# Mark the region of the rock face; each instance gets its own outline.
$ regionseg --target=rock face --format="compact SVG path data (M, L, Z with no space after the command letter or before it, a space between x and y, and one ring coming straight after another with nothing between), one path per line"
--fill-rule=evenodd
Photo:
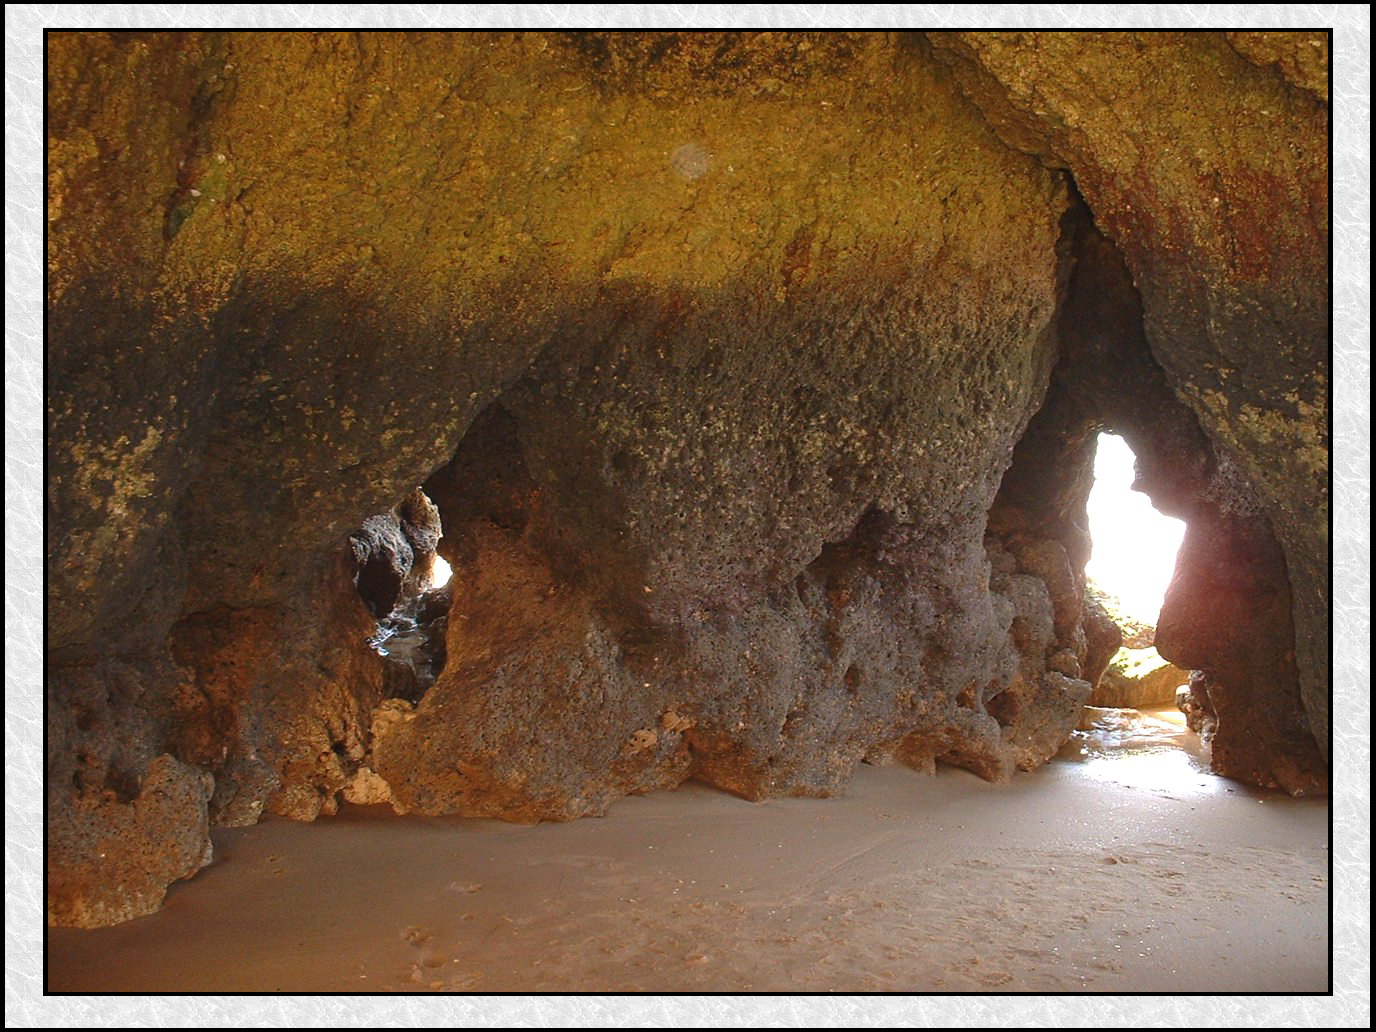
M416 595L428 587L437 546L443 532L438 510L419 487L388 512L369 517L349 539L356 567L355 580L360 596L373 614L380 619L392 612L400 598L405 594Z
M1197 418L1226 474L1213 478L1216 507L1249 522L1262 514L1278 542L1292 592L1293 630L1302 712L1285 717L1309 722L1325 757L1329 719L1328 350L1327 39L1316 33L1097 33L1091 46L1077 33L933 33L933 46L1006 141L1072 173L1101 230L1116 243L1141 293L1145 336L1173 391ZM1165 646L1164 654L1184 667L1191 663ZM1233 692L1249 694L1235 676Z
M137 796L123 799L117 788L83 794L75 806L52 809L48 830L48 924L91 927L110 925L155 912L162 903L169 882L192 876L212 859L207 806L213 781L209 775L164 753L147 764ZM89 771L89 763L82 756L83 770L74 775L79 778Z
M1154 649L1133 650L1124 648L1114 657L1095 686L1090 702L1094 707L1136 709L1165 706L1175 703L1178 689L1190 680L1191 672L1178 668L1162 659Z
M836 793L858 762L959 763L995 780L1046 761L1074 726L1112 637L1085 593L1083 511L1097 427L1119 426L1137 448L1154 501L1192 521L1162 646L1205 673L1225 769L1306 792L1324 775L1326 581L1322 578L1326 392L1321 378L1326 115L1302 41L1113 37L1106 52L1082 38L860 34L68 34L49 36L49 707L50 919L104 924L156 906L164 885L204 861L207 823L249 823L265 810L305 819L334 810L339 793L412 811L560 820L600 812L617 797L699 778L751 798ZM381 614L436 549L455 566L442 674L417 703L390 698L384 666L365 642ZM1170 163L1163 140L1183 137L1202 154ZM1260 631L1276 646L1244 657L1236 643ZM1207 602L1226 588L1233 638ZM89 857L106 837L122 844L96 869ZM1179 113L1176 99L1199 94L1199 114Z
M1327 767L1301 696L1294 649L1294 615L1285 584L1286 562L1263 507L1243 473L1211 443L1193 412L1175 396L1144 335L1141 303L1119 251L1086 221L1075 241L1077 260L1060 320L1062 351L1045 404L1020 441L989 520L990 534L1016 541L1046 536L1062 544L1080 572L1089 553L1084 507L1091 485L1095 434L1102 429L1122 434L1137 456L1135 489L1148 493L1157 508L1188 523L1181 554L1156 630L1155 643L1160 654L1183 670L1204 671L1216 709L1232 710L1232 718L1219 720L1211 762L1216 772L1301 795L1327 791Z

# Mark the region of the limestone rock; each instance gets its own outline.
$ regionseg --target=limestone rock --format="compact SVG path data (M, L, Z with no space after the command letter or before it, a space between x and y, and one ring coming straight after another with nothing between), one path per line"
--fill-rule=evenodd
M1180 669L1161 658L1155 649L1130 649L1125 647L1115 655L1095 687L1089 703L1095 707L1140 709L1173 704L1176 700L1178 687L1187 683L1190 677L1190 671Z
M151 762L136 797L122 802L113 791L104 798L81 797L73 806L49 810L47 923L60 926L103 927L155 912L161 905L169 882L190 877L212 860L207 808L213 781L208 774L164 754Z
M1125 642L1121 627L1091 590L1087 590L1084 605L1087 651L1083 669L1084 679L1096 687L1114 655Z
M1105 640L1084 600L1084 508L1099 425L1132 434L1155 503L1198 524L1160 632L1165 653L1198 670L1218 723L1216 759L1241 775L1313 792L1326 770L1325 411L1326 110L1312 89L1315 64L1291 45L1211 36L799 33L74 33L49 36L48 471L50 863L80 873L55 914L129 914L99 895L89 845L107 833L125 842L98 876L148 901L193 864L202 822L333 813L339 795L380 796L374 772L400 809L553 820L600 812L616 797L700 778L750 797L838 792L861 759L961 763L995 780L1045 759L1071 727ZM354 571L378 615L411 589L435 548L455 565L442 676L414 707L385 693ZM175 787L166 804L142 794L153 770Z
M1120 253L1100 232L1088 225L1075 240L1077 257L1061 319L1062 349L1045 404L1018 445L989 519L989 541L1006 541L1012 549L1039 537L1053 538L1081 563L1088 553L1084 533L1084 506L1092 483L1093 435L1102 428L1121 433L1137 454L1137 487L1163 512L1187 521L1186 535L1153 641L1163 656L1182 670L1205 670L1224 748L1211 754L1215 771L1302 794L1326 791L1326 767L1301 694L1295 655L1295 611L1290 601L1286 561L1264 508L1235 464L1215 448L1197 418L1172 389L1146 338L1142 306Z
M1265 516L1289 573L1299 704L1283 703L1285 736L1299 738L1310 728L1320 755L1326 755L1329 720L1328 487L1328 112L1324 80L1328 40L1322 33L1115 32L1105 33L930 33L934 50L1009 144L1071 172L1101 231L1116 243L1141 295L1145 335L1173 393L1193 412L1208 439L1218 468L1208 491L1224 518ZM1249 694L1293 694L1217 678L1215 688L1237 694L1240 706L1263 708ZM1157 504L1169 510L1165 495L1177 488L1162 483ZM1181 98L1188 98L1188 117L1180 117Z
M422 592L428 588L437 547L443 532L438 509L418 487L391 510L368 518L348 539L355 559L357 589L370 610L380 619L390 614L402 597Z
M991 701L990 710L1003 728L1003 736L1011 751L1014 764L1021 770L1033 770L1045 763L1057 752L1077 725L1081 713L1090 698L1091 688L1087 682L1050 671L1035 682L1019 681Z
M360 765L351 781L342 790L343 797L347 802L358 805L374 805L392 802L392 795L390 787L385 780L369 767Z
M681 733L666 734L628 750L638 728L652 727L665 708L652 684L632 684L632 673L619 662L622 648L579 591L560 587L540 560L496 530L484 539L472 568L455 570L463 586L451 611L447 645L449 661L441 677L413 710L375 730L372 767L391 786L391 798L398 811L500 816L510 820L566 819L603 812L611 800L628 792L678 784L687 773L687 749Z

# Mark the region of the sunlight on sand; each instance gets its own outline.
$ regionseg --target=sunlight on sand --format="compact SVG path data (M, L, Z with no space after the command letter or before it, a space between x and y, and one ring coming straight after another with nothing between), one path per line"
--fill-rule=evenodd
M1081 725L1060 752L1059 758L1083 764L1082 773L1093 780L1139 789L1169 792L1177 796L1214 795L1231 790L1231 783L1211 773L1207 749L1186 725L1184 714L1173 707L1145 710L1087 708Z

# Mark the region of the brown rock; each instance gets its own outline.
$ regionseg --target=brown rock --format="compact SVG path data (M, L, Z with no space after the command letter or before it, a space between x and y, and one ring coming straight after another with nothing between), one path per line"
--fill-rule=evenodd
M1091 689L1087 682L1051 671L1033 683L1022 679L990 701L990 711L1003 727L1003 737L1011 751L1014 764L1021 770L1033 770L1045 763L1057 752L1078 724L1080 715L1090 697Z
M1325 33L1098 33L930 33L934 49L1007 142L1071 173L1103 233L1116 243L1141 292L1145 335L1172 391L1197 418L1216 460L1209 494L1224 512L1263 512L1282 550L1292 589L1292 620L1302 718L1282 733L1302 737L1310 728L1321 756L1327 748L1329 682L1328 523L1328 110L1319 84L1329 61ZM1168 495L1192 489L1182 469L1160 464L1160 480L1142 484L1164 512L1175 508ZM1181 98L1188 98L1188 117L1180 117Z
M355 577L359 593L372 612L380 619L390 614L402 598L423 592L428 588L438 545L443 533L439 511L419 487L391 510L368 518L349 539L355 562Z
M173 652L189 673L189 681L172 723L172 746L180 757L214 772L217 779L211 817L215 823L251 823L263 811L308 820L336 808L335 797L366 752L371 710L382 697L385 665L366 643L375 627L352 583L347 558L340 553L313 573L291 603L239 610L220 609L185 618L173 629Z
M1137 709L1169 705L1176 701L1178 688L1189 681L1191 671L1181 669L1163 660L1154 649L1137 650L1124 647L1114 657L1095 687L1089 704L1096 707Z
M615 797L698 777L751 797L838 792L861 758L961 763L993 779L1041 761L1068 732L1098 645L1082 597L1093 432L1107 424L1131 437L1154 501L1199 525L1161 646L1198 659L1230 769L1307 792L1317 783L1326 728L1325 413L1326 109L1305 87L1315 66L1284 46L1216 36L775 34L76 33L49 36L48 471L50 865L79 873L64 900L135 885L140 906L188 867L201 818L241 824L264 810L304 818L332 812L340 791L381 796L370 769L402 809L558 819L602 811ZM365 644L373 625L351 581L349 534L384 513L355 552L374 614L391 609L437 547L456 565L443 675L414 708L383 698L383 663ZM97 876L88 845L107 832L129 845ZM176 805L140 799L160 756ZM1229 559L1256 543L1262 558L1230 581ZM1217 611L1199 601L1220 584L1231 594Z
M1180 566L1170 587L1157 632L1158 651L1173 662L1200 671L1191 681L1191 694L1213 724L1211 764L1217 772L1261 786L1281 788L1295 795L1324 794L1328 791L1328 769L1312 736L1301 733L1308 728L1307 716L1293 687L1296 677L1290 594L1279 546L1262 521L1247 517L1218 515L1211 520L1194 520L1187 528Z
M1092 436L1100 427L1120 432L1137 453L1137 489L1145 491L1162 511L1188 521L1174 582L1153 637L1162 655L1182 670L1209 668L1209 695L1216 700L1232 692L1235 701L1213 707L1227 747L1212 754L1215 771L1300 793L1323 792L1326 774L1301 696L1291 644L1294 638L1285 563L1266 515L1235 465L1215 450L1193 414L1172 391L1145 338L1140 304L1122 261L1109 241L1089 227L1076 240L1077 260L1060 322L1064 346L1045 404L1018 446L990 518L990 540L1007 540L1014 549L1039 536L1057 539L1070 551L1080 543L1088 488L1076 471L1093 467ZM1223 730L1227 714L1240 723L1231 731ZM1261 773L1272 761L1285 775Z
M1224 33L1230 45L1246 59L1262 68L1273 68L1292 84L1308 91L1326 103L1329 101L1329 41L1327 33L1314 31L1306 32L1262 31L1233 31Z
M511 820L565 819L603 812L610 801L629 792L676 785L687 775L687 748L681 734L648 732L664 709L652 684L632 685L630 672L620 662L621 647L581 594L569 589L550 594L554 582L541 561L495 528L482 536L475 563L455 570L458 603L450 614L446 670L413 711L377 731L372 753L374 770L388 783L397 812L446 813L499 816Z
M1123 633L1119 625L1091 590L1087 590L1084 602L1084 624L1087 646L1087 651L1083 669L1084 679L1096 687L1117 650L1126 644Z
M1201 672L1194 671L1188 682L1177 689L1176 705L1186 717L1187 726L1207 743L1211 741L1217 726L1216 717L1211 708L1208 698L1205 675Z
M47 844L47 923L58 926L103 927L155 912L161 906L169 882L190 877L212 860L207 811L213 780L209 775L163 754L152 761L135 797L123 802L114 791L99 799L84 795L70 807L50 808Z

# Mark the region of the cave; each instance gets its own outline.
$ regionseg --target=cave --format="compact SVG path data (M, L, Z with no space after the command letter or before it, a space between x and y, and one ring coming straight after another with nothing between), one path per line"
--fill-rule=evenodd
M1156 511L1145 497L1133 491L1136 456L1120 436L1100 432L1095 446L1094 485L1087 503L1087 524L1093 548L1086 566L1086 579L1118 602L1125 616L1154 626L1161 612L1166 592L1175 570L1184 531L1184 523Z
M1322 32L62 32L47 37L46 910L56 991L1324 991L1330 782L1328 35ZM1115 656L1133 632L1086 580L1098 441L1125 441L1136 457L1135 489L1187 529L1148 645L1187 687L1158 701L1112 692ZM1184 799L1089 778L1068 757L1088 713L1176 705L1170 737L1202 742ZM339 958L283 972L236 921L236 892L267 894L305 946L339 919L358 937L357 963ZM1251 964L1189 941L1178 887L1238 901L1289 930ZM347 916L271 888L330 884ZM100 965L104 950L159 959L136 970Z
M1121 644L1096 682L1088 705L1099 708L1134 709L1192 706L1185 693L1191 673L1164 660L1155 648L1155 630L1177 563L1186 525L1155 510L1147 499L1134 493L1136 456L1119 436L1100 432L1095 443L1094 484L1086 505L1087 525L1093 550L1085 567L1086 593L1120 630ZM1193 731L1209 732L1197 719Z

